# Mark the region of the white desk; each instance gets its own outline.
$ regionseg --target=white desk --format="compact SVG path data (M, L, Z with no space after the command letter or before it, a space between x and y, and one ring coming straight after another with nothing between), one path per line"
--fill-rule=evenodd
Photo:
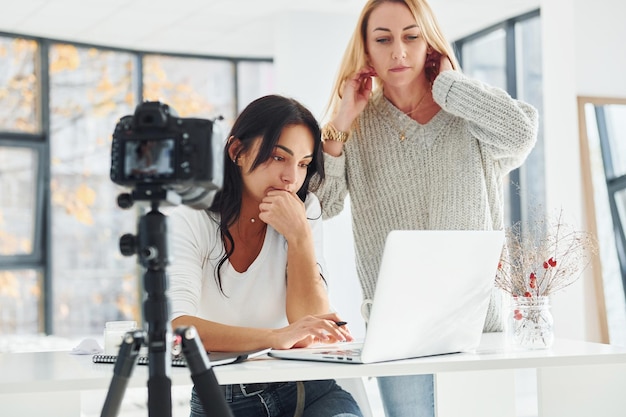
M264 357L239 364L214 367L216 375L221 384L377 376L436 373L437 417L446 417L455 415L504 417L515 416L514 369L537 368L538 403L539 415L549 417L624 416L626 411L626 348L575 341L557 340L550 350L516 352L504 345L502 334L486 334L477 352L432 357L365 365L324 363L280 360ZM114 365L92 363L91 356L78 356L63 352L46 352L42 353L0 353L0 409L5 416L79 416L81 408L81 392L93 390L108 390ZM128 387L145 387L149 367L136 365ZM173 385L188 385L192 383L187 368L172 368L171 377Z

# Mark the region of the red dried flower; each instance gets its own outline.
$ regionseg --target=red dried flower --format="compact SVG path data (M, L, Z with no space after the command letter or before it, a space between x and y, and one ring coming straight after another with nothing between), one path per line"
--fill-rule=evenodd
M541 211L541 217L526 223L519 222L506 229L506 243L496 271L496 286L515 296L533 297L548 296L570 285L580 277L584 269L589 265L593 255L597 254L597 243L594 237L586 232L575 231L572 226L563 221L562 212L553 220L543 218Z

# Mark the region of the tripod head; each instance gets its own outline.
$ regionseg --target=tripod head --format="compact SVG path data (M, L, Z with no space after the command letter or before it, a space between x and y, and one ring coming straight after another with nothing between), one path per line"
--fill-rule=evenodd
M169 263L165 225L165 218L160 214L159 207L162 201L173 202L175 198L170 191L152 186L143 186L134 190L131 194L126 193L118 195L118 205L123 208L131 208L134 200L149 199L151 208L149 212L141 216L138 223L137 234L125 234L121 236L119 244L120 252L125 256L137 255L139 263L145 268L156 271L164 270Z

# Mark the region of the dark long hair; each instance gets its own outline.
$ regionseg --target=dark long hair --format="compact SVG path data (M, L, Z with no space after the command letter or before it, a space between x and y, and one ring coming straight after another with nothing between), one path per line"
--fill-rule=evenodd
M307 127L313 136L314 142L313 158L307 169L306 177L301 187L297 192L298 197L303 201L305 200L311 179L316 173L322 181L324 174L320 127L311 112L296 100L278 95L269 95L257 99L250 103L238 116L228 136L239 139L241 147L236 155L248 153L254 143L255 139L261 137L262 141L256 158L251 166L250 172L270 159L285 127L296 125L301 125ZM241 208L243 185L241 172L239 166L231 161L229 151L235 142L230 140L225 144L223 167L224 165L223 188L217 194L208 212L219 214L219 228L222 241L225 248L228 240L230 248L219 261L216 267L216 279L221 290L221 268L234 251L234 240L228 229L239 219Z

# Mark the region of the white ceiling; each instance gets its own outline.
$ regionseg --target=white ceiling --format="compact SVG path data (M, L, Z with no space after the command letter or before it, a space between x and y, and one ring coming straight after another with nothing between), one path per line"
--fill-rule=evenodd
M352 14L356 18L365 0L104 0L0 0L0 32L8 32L97 45L110 46L142 51L154 51L240 57L273 57L274 19L281 13L288 11ZM510 17L538 8L540 0L430 0L447 37L453 40Z

